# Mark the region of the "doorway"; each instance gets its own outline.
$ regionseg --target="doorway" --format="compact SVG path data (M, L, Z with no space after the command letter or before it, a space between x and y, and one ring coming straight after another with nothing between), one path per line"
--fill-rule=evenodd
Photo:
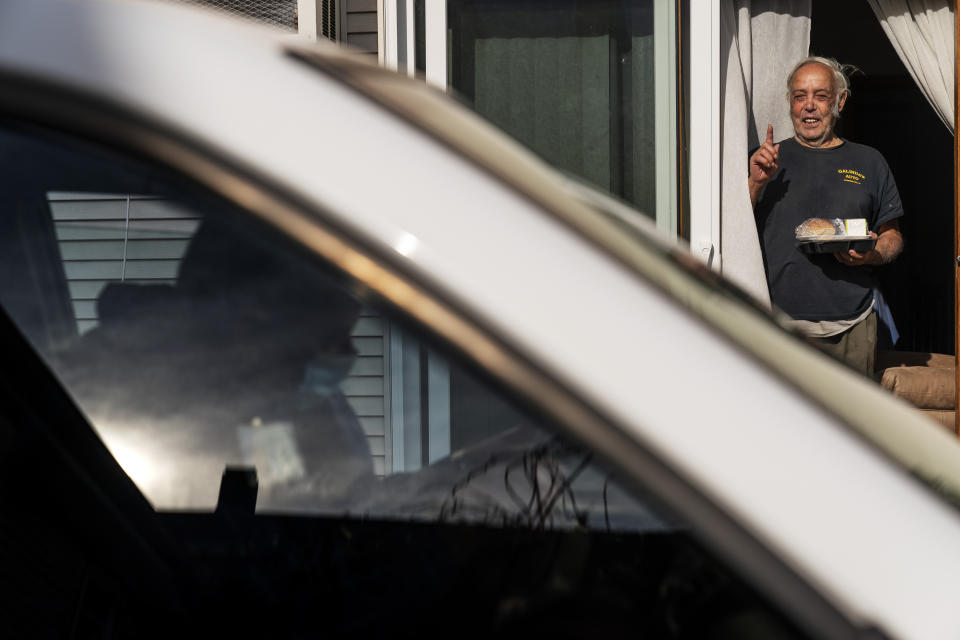
M905 214L901 221L905 249L897 261L878 270L881 289L893 313L899 334L896 350L954 353L953 137L934 112L902 64L866 0L843 2L812 0L810 53L855 65L860 71L851 75L851 95L837 129L844 138L876 148L885 157L896 179ZM889 348L880 332L880 348Z

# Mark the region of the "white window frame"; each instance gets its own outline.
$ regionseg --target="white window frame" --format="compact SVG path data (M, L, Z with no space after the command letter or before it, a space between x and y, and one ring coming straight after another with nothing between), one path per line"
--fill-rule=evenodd
M415 29L414 0L378 0L378 13L380 25L379 30L379 57L380 63L390 69L402 72L414 77L416 71L415 64Z
M666 233L677 234L679 230L677 169L678 165L677 133L677 64L678 60L676 30L677 0L654 0L654 67L656 92L654 113L655 121L655 157L659 159L655 168L656 211L655 216L657 226Z
M679 228L678 211L679 198L677 180L678 153L676 133L678 124L677 113L677 51L676 28L677 0L654 0L655 33L667 35L655 39L654 65L656 86L665 88L657 91L655 113L655 134L656 156L664 160L657 163L655 181L657 202L655 216L658 227L668 233L677 233ZM404 70L413 75L416 37L413 6L414 0L380 0L382 41L381 62L389 68ZM447 0L424 0L425 22L425 79L429 84L443 90L447 89ZM709 253L719 245L719 224L711 225L708 221L707 228L715 227L717 234L716 243L708 230L706 244ZM704 44L692 34L691 47L703 48ZM701 219L695 222L691 219L691 227L705 228ZM719 35L719 11L716 11L716 30ZM400 43L406 43L406 52L399 52ZM692 13L702 20L699 4L698 11ZM403 69L400 63L405 58L407 66ZM691 211L703 209L698 207L691 206ZM399 13L406 11L405 19Z
M447 0L424 0L425 6L425 78L428 84L446 91L447 85Z
M380 63L389 68L404 71L412 77L415 73L415 46L416 40L414 0L378 0L381 40ZM447 88L447 7L446 0L424 0L425 36L425 80L431 85L443 90ZM400 50L401 44L405 44L404 52Z
M387 431L390 435L391 457L391 466L385 473L395 473L415 471L444 457L451 453L451 413L449 365L443 358L432 352L427 351L426 364L426 394L422 393L421 382L424 378L421 374L422 359L420 343L394 325L390 325L388 341L390 392ZM423 436L422 427L424 411L428 417L427 460L423 460ZM423 406L422 397L427 397L427 406Z
M720 201L720 33L720 0L691 7L689 19L689 105L687 120L689 124L688 170L689 192L690 234L691 248L698 257L718 272L722 267Z

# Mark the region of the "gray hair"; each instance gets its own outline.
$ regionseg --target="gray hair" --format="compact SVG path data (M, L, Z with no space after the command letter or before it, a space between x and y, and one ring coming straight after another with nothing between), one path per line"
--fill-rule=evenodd
M842 64L835 59L817 56L808 56L797 62L788 75L786 84L788 102L792 99L793 81L798 71L803 67L810 64L820 64L828 68L833 75L833 85L836 93L831 111L836 119L840 117L839 106L841 97L845 94L849 97L852 93L849 87L849 75L858 70L854 65Z

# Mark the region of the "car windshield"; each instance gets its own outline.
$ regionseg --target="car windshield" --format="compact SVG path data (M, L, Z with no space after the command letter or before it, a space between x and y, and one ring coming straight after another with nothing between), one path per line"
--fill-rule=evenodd
M641 213L584 182L556 172L497 129L435 89L344 53L323 52L292 46L288 50L293 57L335 77L417 126L543 207L547 211L668 294L770 369L771 373L803 391L900 466L955 503L960 503L960 449L955 440L912 410L881 397L887 394L876 385L865 384L815 351L785 325L785 316L768 310L708 268L677 243L658 234ZM880 403L881 408L864 410Z

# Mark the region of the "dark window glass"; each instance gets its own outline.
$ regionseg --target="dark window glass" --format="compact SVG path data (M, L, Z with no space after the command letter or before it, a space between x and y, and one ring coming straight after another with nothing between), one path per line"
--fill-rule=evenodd
M559 168L583 178L633 204L639 210L653 217L656 211L655 137L654 29L652 0L601 0L593 3L570 0L451 0L447 3L450 44L449 83L476 111Z
M426 65L425 24L425 7L424 0L411 0L414 2L415 38L415 67L421 74L425 73Z

